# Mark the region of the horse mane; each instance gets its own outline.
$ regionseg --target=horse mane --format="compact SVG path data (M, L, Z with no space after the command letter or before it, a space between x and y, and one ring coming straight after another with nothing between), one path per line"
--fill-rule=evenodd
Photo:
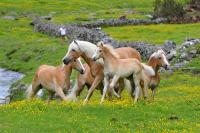
M119 58L119 55L116 53L114 48L112 48L114 47L108 44L105 45L104 43L104 48L106 48L114 57Z
M161 49L160 49L156 51L149 57L152 58L154 57L157 58L162 54L165 54L165 52Z
M162 49L158 49L160 50L155 51L150 57L148 61L148 64L152 66L154 68L156 68L157 64L157 59L161 54L165 54L165 53Z

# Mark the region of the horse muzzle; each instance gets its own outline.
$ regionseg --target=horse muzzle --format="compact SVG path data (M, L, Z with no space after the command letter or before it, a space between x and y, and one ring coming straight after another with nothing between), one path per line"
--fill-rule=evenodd
M169 65L165 65L164 68L165 70L169 70L170 69Z
M82 74L86 73L85 72L82 68L79 72Z
M92 60L95 61L98 59L94 57L93 56Z
M64 64L67 65L68 65L71 60L72 59L66 58L64 58L63 61Z

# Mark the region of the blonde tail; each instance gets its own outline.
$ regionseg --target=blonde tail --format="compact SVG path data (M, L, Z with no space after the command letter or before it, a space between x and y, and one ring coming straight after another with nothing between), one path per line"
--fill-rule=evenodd
M142 64L142 65L145 71L146 72L151 76L155 76L155 72L153 68L152 67L147 65L143 63Z
M26 94L26 98L29 99L32 97L32 92L33 94L32 88L32 84L30 85L29 86L26 91L25 94Z

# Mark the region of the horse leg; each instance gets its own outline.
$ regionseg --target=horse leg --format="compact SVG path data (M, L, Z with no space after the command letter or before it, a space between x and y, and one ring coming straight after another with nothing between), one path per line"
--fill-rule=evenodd
M134 79L135 87L135 96L134 103L136 103L139 97L141 87L140 86L140 79L138 74L137 74Z
M145 81L144 80L144 84L142 88L143 88L142 91L143 89L143 93L144 99L148 99L148 83Z
M111 100L112 100L112 94L113 92L111 88L109 86L107 91L108 99ZM117 87L117 89L118 89L118 88ZM106 96L105 97L106 99Z
M49 95L46 102L47 102L48 105L50 103L50 99L51 101L53 97L55 93L55 92L48 91Z
M119 94L118 96L118 93L115 92L114 88L116 84L120 77L115 75L112 80L111 85L110 83L110 88L113 92L113 93L117 98L121 98Z
M86 97L84 101L84 104L86 104L89 100L94 90L99 84L101 81L102 83L102 75L98 76L94 79L94 80L91 87L90 88Z
M61 99L65 101L67 101L67 98L64 93L62 88L57 84L56 80L54 80L55 89L55 93L56 92L58 96L60 96Z
M59 95L62 100L67 101L68 100L63 91L61 87L56 87L55 90L58 95Z
M104 80L104 84L103 93L100 103L101 105L103 103L107 90L109 86L109 76L107 75L105 75Z
M67 99L71 101L75 101L73 102L78 101L77 96L79 96L84 87L85 83L84 81L84 83L79 81L77 78L75 85L74 84L74 88L73 86L71 93L70 91L70 94L67 95Z
M156 88L152 88L151 91L152 89L152 95L153 101L156 93Z
M125 79L121 78L119 80L119 88L118 93L121 97L121 93L123 90L125 85L124 84L124 80Z
M133 99L134 99L135 95L135 84L133 80L134 79L129 79L128 82L129 80L129 84L127 81L128 84L126 85L129 85L130 90L130 94Z
M78 87L76 91L76 96L80 96L80 95L83 90L85 86L85 84L88 88L89 90L90 86L88 85L84 82L85 83L78 83Z

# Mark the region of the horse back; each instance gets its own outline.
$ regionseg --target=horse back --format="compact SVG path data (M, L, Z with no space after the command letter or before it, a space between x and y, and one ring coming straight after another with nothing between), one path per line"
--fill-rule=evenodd
M135 58L139 60L140 62L141 60L141 56L139 52L135 49L130 47L123 47L119 48L115 49L115 50L119 55L121 59L128 58Z

